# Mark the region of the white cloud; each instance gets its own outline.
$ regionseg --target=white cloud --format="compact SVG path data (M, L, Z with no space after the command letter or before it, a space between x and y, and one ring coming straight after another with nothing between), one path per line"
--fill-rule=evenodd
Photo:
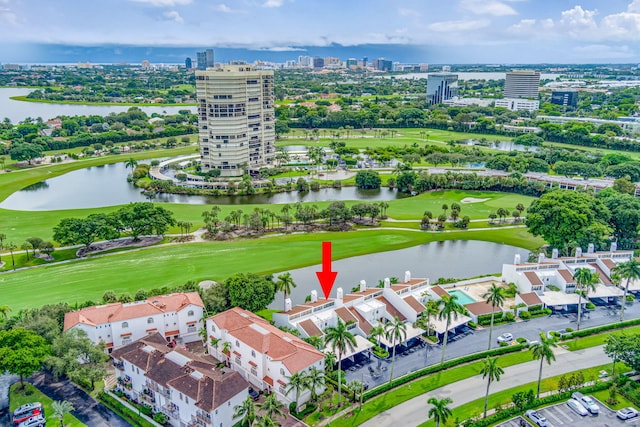
M476 14L484 14L498 16L516 15L518 13L512 7L498 0L461 0L460 7L464 10Z
M173 10L171 11L167 11L163 13L163 16L169 20L182 24L184 21L183 17L177 11Z
M17 18L16 14L11 11L8 7L4 7L0 6L0 22L6 22L11 24L15 24L17 22ZM4 2L5 5L8 2Z
M276 46L272 47L255 49L259 51L280 52L290 52L303 51L307 51L307 49L288 46Z
M628 6L627 11L633 13L640 13L640 0L633 0Z
M605 44L591 44L593 45L579 46L573 49L573 53L585 59L595 58L612 59L630 59L636 56L636 53L630 49L628 45L618 46L613 46Z
M284 0L266 0L263 6L269 8L275 8L283 6Z
M238 9L233 9L226 4L222 3L217 5L212 6L212 10L223 13L246 13L242 10Z
M180 5L185 5L190 4L193 0L130 0L139 3L144 3L149 4L156 7L172 7Z
M471 31L476 30L488 27L490 24L490 20L464 20L446 21L436 22L429 25L428 28L433 31L438 32L447 32L454 33L452 32Z

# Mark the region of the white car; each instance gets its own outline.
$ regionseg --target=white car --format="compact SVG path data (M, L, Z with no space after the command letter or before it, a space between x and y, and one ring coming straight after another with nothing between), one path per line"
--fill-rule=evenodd
M43 416L39 415L37 416L31 417L24 421L19 424L18 427L44 427L46 423L46 419Z
M566 402L567 406L577 414L581 416L586 416L590 413L588 411L578 400L575 399L571 399Z
M546 427L547 425L547 421L545 417L536 411L534 410L527 410L525 414L528 418L534 422L537 426L542 427Z
M498 343L507 342L507 343L513 341L513 335L510 333L505 333L499 336L498 335L497 341Z
M599 406L594 400L591 396L586 396L578 392L572 394L573 398L577 400L593 415L599 414L600 410Z
M617 411L616 415L619 419L626 420L638 416L638 411L635 409L631 407L627 407Z

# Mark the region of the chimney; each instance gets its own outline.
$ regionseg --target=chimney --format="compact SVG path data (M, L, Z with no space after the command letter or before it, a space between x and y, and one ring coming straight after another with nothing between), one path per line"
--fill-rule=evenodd
M359 283L360 289L361 292L366 290L367 289L366 282L365 280L361 280Z
M546 258L544 253L539 253L538 257L538 261L539 263L544 262L545 258Z
M388 277L384 279L384 288L389 288L390 286L390 280Z
M521 258L520 254L515 254L514 259L514 264L520 264L521 262Z
M343 299L343 288L339 287L336 292L336 298L340 304L342 303Z
M617 251L617 241L613 241L612 243L611 241L611 252L613 252Z
M311 303L314 303L318 301L318 294L316 290L312 290L311 293Z
M575 257L577 258L582 257L582 249L581 247L577 247L575 250Z
M588 248L587 253L589 254L593 254L595 252L595 248L593 243L589 243L588 246Z
M287 312L291 311L292 307L292 302L290 298L286 298L288 299L285 299L285 312Z
M557 248L554 248L552 251L552 259L557 259L559 254L559 252Z
M405 283L410 281L411 279L411 272L407 270L404 274L404 281Z

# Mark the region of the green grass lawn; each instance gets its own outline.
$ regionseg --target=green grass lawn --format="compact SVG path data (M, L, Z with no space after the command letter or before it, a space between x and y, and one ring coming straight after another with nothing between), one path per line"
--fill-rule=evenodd
M604 332L599 334L591 335L584 337L563 341L562 344L564 347L566 344L568 350L572 351L600 345L604 345L607 338L613 333L624 333L635 334L640 332L640 326L630 326L630 327L613 331L614 332Z
M105 257L52 265L0 275L0 288L3 304L9 305L13 311L61 301L73 303L89 300L99 300L105 291L110 290L119 293L127 292L134 294L137 290L179 285L189 280L213 279L220 280L239 272L274 273L289 269L320 263L321 241L333 241L333 260L370 253L393 250L435 241L460 239L493 241L533 249L538 247L542 241L530 237L524 229L485 231L468 231L457 233L423 233L411 231L372 229L352 232L301 234L236 241L178 244L110 255Z
M603 390L592 393L593 398L594 397L604 404L605 404L612 409L616 411L626 407L637 407L634 403L630 401L620 394L616 392L616 398L618 403L612 405L606 402L609 397L609 390Z
M23 391L18 389L20 384L19 382L12 385L10 389L10 410L12 411L24 404L37 401L42 403L44 407L45 415L47 419L47 426L55 426L60 425L60 421L51 417L54 413L52 406L53 400L48 397L35 387L33 385L25 383L25 391ZM66 414L63 419L65 427L80 427L85 425L72 415L70 414ZM29 395L25 395L26 390Z

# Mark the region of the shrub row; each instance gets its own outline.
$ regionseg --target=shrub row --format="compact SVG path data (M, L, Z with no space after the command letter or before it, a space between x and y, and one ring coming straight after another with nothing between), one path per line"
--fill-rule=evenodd
M581 337L597 334L601 332L619 329L621 329L629 326L640 325L640 318L637 318L626 321L599 326L572 332L567 334L563 334L562 338L564 340Z
M100 402L124 419L130 424L135 427L156 427L125 406L121 404L118 400L108 394L104 392L98 392L97 398Z
M383 384L364 393L363 400L366 401L387 391L421 377L428 375L462 364L482 359L489 356L491 357L520 351L525 347L519 344L506 347L502 347L478 353L468 355L458 358L446 361L442 364L433 365L394 379L392 382Z
M556 403L560 401L569 399L574 390L550 395L539 399L535 399L529 404L522 407L512 407L500 411L483 419L475 421L468 421L464 423L464 427L485 427L493 425L499 422L523 413L525 411L529 409ZM602 382L594 385L582 388L580 390L583 394L587 394L606 389L610 386L610 383Z

